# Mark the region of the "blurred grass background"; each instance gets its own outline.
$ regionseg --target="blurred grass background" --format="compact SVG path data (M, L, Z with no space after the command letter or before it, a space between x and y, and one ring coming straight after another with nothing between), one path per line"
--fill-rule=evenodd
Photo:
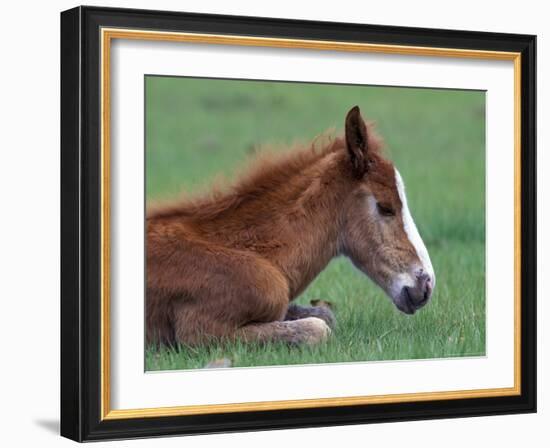
M345 114L354 105L360 105L364 118L377 122L377 129L386 142L388 156L400 170L406 184L409 206L432 259L437 278L437 285L431 302L413 317L402 315L379 289L344 258L334 259L297 301L307 305L311 299L322 298L334 303L338 324L329 342L316 347L288 347L282 344L259 347L252 344L223 344L200 348L146 349L146 370L199 368L216 358L229 358L234 366L248 366L476 356L485 354L485 92L408 88L182 78L146 76L146 204L204 190L221 175L230 180L250 154L263 144L283 147L298 141L308 142L329 128L342 133Z

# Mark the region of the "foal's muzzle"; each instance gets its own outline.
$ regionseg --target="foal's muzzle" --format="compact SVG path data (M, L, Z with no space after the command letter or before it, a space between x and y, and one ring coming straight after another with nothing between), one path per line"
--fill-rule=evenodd
M427 303L432 295L434 280L430 275L424 272L421 272L416 275L416 283L414 287L404 286L401 291L400 299L396 304L401 311L407 314L413 314Z

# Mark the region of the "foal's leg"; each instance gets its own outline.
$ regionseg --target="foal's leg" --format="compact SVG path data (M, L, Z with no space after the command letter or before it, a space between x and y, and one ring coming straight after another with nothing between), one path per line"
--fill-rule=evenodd
M332 311L329 307L325 306L302 306L295 304L290 304L284 319L286 321L297 321L295 320L311 317L322 319L330 328L334 328L335 324L335 317Z
M329 327L324 320L314 317L306 317L306 318L289 321L280 321L265 323L260 323L250 324L243 327L236 332L235 336L248 342L260 342L260 343L281 341L286 343L298 345L304 344L309 345L314 345L326 340L331 332Z
M276 320L275 315L272 321L248 323L238 327L228 318L230 313L222 319L205 313L199 308L186 303L182 303L176 307L176 321L175 336L177 341L189 345L205 344L217 340L241 340L247 342L265 343L270 342L281 342L298 345L304 344L313 345L324 341L331 333L331 329L324 320L316 317L307 317L290 321Z

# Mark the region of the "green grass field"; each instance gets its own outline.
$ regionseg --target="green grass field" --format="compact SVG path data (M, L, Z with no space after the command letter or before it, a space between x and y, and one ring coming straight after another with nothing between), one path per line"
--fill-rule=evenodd
M379 87L146 77L146 194L148 204L187 193L201 192L221 176L230 180L257 146L264 144L283 146L298 141L306 142L330 128L342 131L346 112L357 103L364 117L375 122L387 145L387 154L400 170L406 184L409 206L432 259L437 279L436 289L430 303L412 317L401 314L381 290L343 258L333 260L296 302L308 305L311 299L320 298L334 302L337 325L329 341L316 347L290 347L283 344L264 346L236 343L196 348L160 349L147 348L145 370L159 370L200 368L215 359L228 358L234 367L316 363L477 356L485 354L485 94L481 92Z

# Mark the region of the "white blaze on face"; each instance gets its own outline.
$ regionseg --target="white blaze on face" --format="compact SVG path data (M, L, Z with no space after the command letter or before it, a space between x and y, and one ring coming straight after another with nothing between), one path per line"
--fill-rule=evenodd
M404 184L400 174L395 167L395 173L396 185L400 199L402 203L402 219L404 226L404 230L415 250L425 272L429 274L432 280L432 286L435 286L435 277L434 272L428 252L424 243L419 233L409 210L406 197Z

